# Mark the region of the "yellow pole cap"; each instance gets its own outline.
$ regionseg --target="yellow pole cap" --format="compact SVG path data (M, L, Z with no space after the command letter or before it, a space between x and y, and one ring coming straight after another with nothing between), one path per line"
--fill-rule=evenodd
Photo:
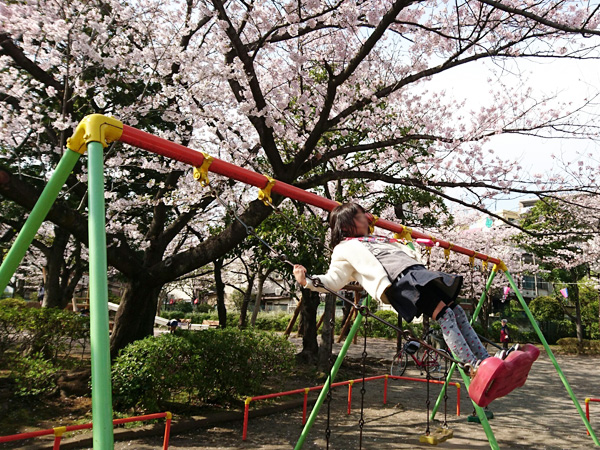
M88 142L98 142L102 144L105 149L109 143L117 140L121 137L123 130L123 126L122 122L115 118L98 114L93 114L87 116L80 122L72 136L67 139L67 148L81 154L85 153Z

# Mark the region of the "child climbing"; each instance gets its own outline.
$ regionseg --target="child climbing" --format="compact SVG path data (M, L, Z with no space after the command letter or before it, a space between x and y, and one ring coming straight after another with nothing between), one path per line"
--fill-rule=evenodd
M360 205L353 203L346 203L335 208L330 214L331 244L333 250L330 266L326 274L317 276L322 284L329 289L337 291L353 279L359 282L371 296L393 306L398 313L408 322L424 313L438 322L442 329L444 339L452 352L467 365L474 367L490 356L469 323L463 309L455 302L463 282L462 276L427 270L419 254L409 247L383 237L369 236L369 222L364 210ZM293 272L298 283L303 286L312 290L325 291L306 278L306 268L295 264Z

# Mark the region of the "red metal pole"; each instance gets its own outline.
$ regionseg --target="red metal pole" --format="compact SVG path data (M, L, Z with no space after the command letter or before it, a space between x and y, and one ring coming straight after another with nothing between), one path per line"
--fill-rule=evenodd
M28 439L46 435L50 435L54 434L54 429L47 429L45 430L41 430L33 432L29 432L12 435L2 436L0 438L0 443L10 442L11 441Z
M457 389L457 410L456 415L459 416L460 416L460 384L457 382L455 385Z
M247 437L248 418L249 416L249 405L252 400L252 398L251 397L247 397L245 403L244 415L243 428L243 438L242 436L243 441L245 441Z
M585 400L586 410L586 418L588 421L589 423L590 416L589 411L589 406L590 398L586 398ZM586 430L587 435L590 435L589 430Z
M307 404L308 394L310 390L309 388L305 388L304 393L303 410L302 425L304 425L306 424L307 416Z
M53 450L59 450L62 437L63 433L66 431L66 427L56 427L53 429L54 433L54 437L55 435L53 446Z
M166 416L165 433L163 444L163 450L168 450L170 435L170 430L171 426L172 414L169 412L165 412Z
M347 414L349 415L351 414L351 410L352 394L353 381L352 380L349 384L348 382L348 401Z
M387 398L388 380L388 376L386 373L384 383L384 392L383 403L384 405L387 404Z
M201 166L204 160L204 155L200 152L123 124L123 132L119 140L123 142L197 167ZM255 172L218 159L214 158L208 170L211 172L226 176L232 179L261 188L266 188L268 181L265 176ZM272 192L330 211L338 205L338 203L283 182L277 181L272 188ZM414 230L410 230L412 238L418 238L429 239L441 247L486 261L496 264L500 263L499 259L471 250ZM394 232L401 233L405 230L404 226L382 219L376 220L376 226Z

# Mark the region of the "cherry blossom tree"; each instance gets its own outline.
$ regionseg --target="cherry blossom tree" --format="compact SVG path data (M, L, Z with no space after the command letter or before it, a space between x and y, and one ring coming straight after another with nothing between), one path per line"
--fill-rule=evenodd
M427 85L441 73L486 59L499 66L520 58L597 58L598 10L588 3L547 0L535 3L516 1L509 4L488 0L458 2L389 0L276 2L269 0L251 2L214 0L161 2L157 0L118 2L114 0L40 2L16 1L0 5L0 139L3 164L0 189L3 199L31 208L74 127L84 115L93 112L111 114L130 124L300 187L322 193L335 190L337 180L353 180L354 185L377 192L387 185L411 187L485 212L487 201L512 192L549 196L575 191L597 194L598 167L584 161L580 172L553 173L531 179L516 162L502 158L502 152L490 153L486 144L491 137L504 133L596 137L596 130L583 113L593 98L582 104L558 104L525 86L512 89L502 83L502 70L489 83L494 102L476 111L467 110L462 103ZM224 211L206 191L202 191L186 166L116 144L106 150L108 262L127 278L127 287L117 315L111 342L112 355L128 343L151 334L157 299L163 285L212 262L218 261L246 238L246 229L234 220L215 235L208 232L210 225L224 223ZM85 203L86 167L81 163L68 183L68 191L52 210L49 219L85 244L87 239ZM238 215L254 228L268 217L272 209L257 201L240 185L222 194L236 205ZM447 188L464 188L473 196L468 201Z
M536 235L532 236L523 233L519 236L520 246L538 257L542 276L559 287L567 287L569 296L564 298L564 305L571 304L576 309L572 314L565 308L564 312L575 322L578 340L581 344L583 337L582 308L579 285L590 273L592 266L596 269L599 257L597 243L600 233L600 210L594 197L587 195L565 197L562 202L546 200L537 202L525 216L523 220L523 227L528 230L543 231L542 236Z

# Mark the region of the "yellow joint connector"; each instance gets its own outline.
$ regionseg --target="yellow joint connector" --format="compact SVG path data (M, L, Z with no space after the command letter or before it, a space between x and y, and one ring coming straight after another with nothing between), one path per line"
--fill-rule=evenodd
M202 187L208 186L210 182L208 176L208 170L214 159L213 157L201 151L204 157L202 165L198 168L199 167L194 167L193 176L195 180L199 181Z
M488 262L490 257L487 255L486 254L486 259L482 260L482 264L484 271L487 271L488 269Z
M444 248L444 254L446 261L448 261L450 257L450 253L453 247L453 244L449 243L449 247L448 248Z
M585 403L588 404L590 402L591 398L585 398Z
M164 413L166 414L165 418L168 420L172 419L172 414L173 413L169 412Z
M305 394L308 394L310 392L310 388L305 388L304 390Z
M408 227L404 227L404 228L401 235L403 240L407 241L412 242L412 229Z
M105 149L110 142L116 141L121 137L123 130L123 123L115 118L106 116L99 114L93 114L87 116L80 122L72 136L67 139L67 148L83 155L87 148L87 144L91 142L100 142Z
M245 405L249 405L251 403L252 399L252 397L247 397L245 400Z
M496 271L500 270L501 271L505 272L508 270L507 267L503 261L499 260L499 263L495 264L493 270Z
M373 219L369 224L369 233L373 234L375 227L375 225L379 219L379 217L373 214L372 215Z
M354 382L354 380L350 380L349 383L350 386L353 386Z
M275 185L276 181L276 180L268 176L264 175L267 179L268 181L267 185L263 188L259 189L258 198L260 200L267 206L268 206L273 203L272 202L271 195L271 190L274 185Z
M457 388L460 388L460 383L456 382L455 385Z
M53 428L55 437L61 437L66 431L66 426L61 426L63 427L57 427Z

